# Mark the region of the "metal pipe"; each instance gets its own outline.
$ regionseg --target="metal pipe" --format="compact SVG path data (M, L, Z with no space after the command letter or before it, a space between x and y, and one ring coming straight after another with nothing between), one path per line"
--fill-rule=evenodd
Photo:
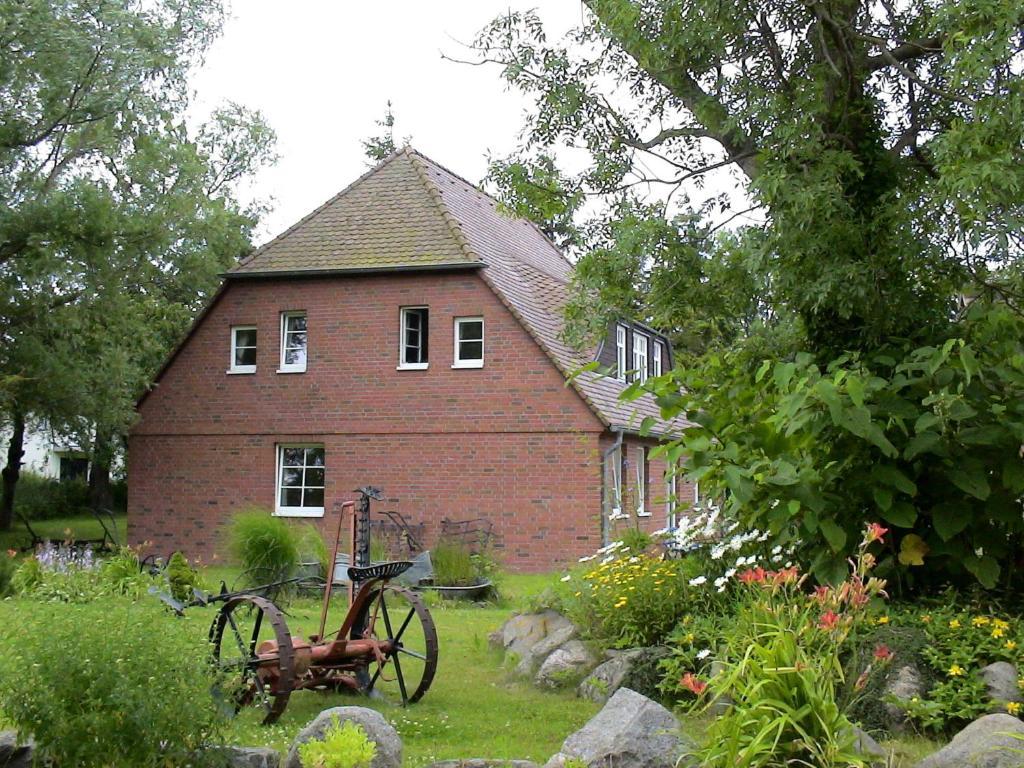
M328 566L327 580L325 585L318 638L322 642L326 626L326 623L333 586L335 569L346 507L352 511L354 521L354 508L355 504L352 500L341 503L339 519L332 554Z

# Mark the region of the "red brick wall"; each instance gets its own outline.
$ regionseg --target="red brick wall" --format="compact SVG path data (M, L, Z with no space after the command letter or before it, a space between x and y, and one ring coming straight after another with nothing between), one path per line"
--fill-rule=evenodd
M601 423L476 273L399 275L231 283L139 409L140 419L129 437L129 538L135 545L150 540L159 554L176 548L208 560L223 550L220 529L233 510L253 504L274 507L276 443L307 441L326 445L327 509L362 484L380 485L404 515L435 533L440 520L490 516L502 538L504 559L511 568L537 570L555 567L599 547ZM430 368L425 371L397 371L400 306L430 306ZM280 312L305 309L308 319L309 354L306 374L278 374ZM454 316L485 317L485 368L452 370ZM249 375L228 375L231 325L258 326L257 373Z

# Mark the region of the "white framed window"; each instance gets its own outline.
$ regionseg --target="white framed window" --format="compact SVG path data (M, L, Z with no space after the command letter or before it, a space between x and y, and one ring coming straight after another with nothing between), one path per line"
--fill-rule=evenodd
M641 382L645 382L648 378L649 374L648 357L648 338L646 335L634 332L633 337L633 347L632 364L635 380Z
M281 351L279 373L306 372L307 360L307 317L305 312L292 311L281 313Z
M231 354L229 368L227 372L233 374L241 374L254 373L256 369L257 331L256 326L231 326Z
M609 452L606 458L607 500L608 515L610 520L615 520L625 516L622 507L622 454L621 447L617 447Z
M670 530L675 529L678 523L676 511L678 502L677 497L677 475L670 465L666 465L666 476L665 480L666 488L666 528Z
M659 341L655 341L652 350L652 375L656 377L663 375L663 344Z
M637 508L637 517L648 517L652 514L647 509L647 448L640 445L637 449L637 456L635 464Z
M616 378L621 381L626 381L627 363L627 331L625 327L621 325L616 325Z
M454 359L453 368L481 368L484 364L484 319L480 317L463 317L454 319Z
M277 496L274 514L280 516L307 517L322 517L324 512L325 466L325 452L323 444L278 444L277 449Z
M428 368L429 309L423 305L415 307L401 307L400 312L400 329L399 370L423 370Z

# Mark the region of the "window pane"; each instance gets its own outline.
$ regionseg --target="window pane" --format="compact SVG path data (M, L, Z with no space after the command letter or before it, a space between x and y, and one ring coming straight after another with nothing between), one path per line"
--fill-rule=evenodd
M235 366L256 366L256 347L249 347L247 348L238 348L235 352Z
M304 494L303 506L308 507L322 507L324 504L324 490L321 488L306 488Z
M305 315L292 315L287 317L287 323L286 327L288 331L307 331L307 320Z
M306 350L303 348L291 348L286 350L285 355L285 365L297 365L305 363L306 359Z
M302 505L302 488L283 488L281 492L281 506L288 507L298 507Z
M306 466L313 467L324 467L324 447L312 447L306 449Z
M287 343L287 347L292 348L305 348L307 345L307 334L302 330L301 332L292 332L288 334Z
M482 359L482 355L483 345L482 341L464 341L460 343L460 360L477 360Z
M322 488L324 485L324 468L309 468L305 470L305 478L303 484L307 487L318 487Z
M256 329L240 329L235 331L235 341L236 347L252 347L256 346L257 333Z
M482 321L464 321L459 323L459 336L460 340L482 340L483 336L483 325Z
M302 485L303 472L301 468L286 467L282 469L282 477L281 484L285 487L296 487Z
M305 449L298 447L286 447L282 449L283 453L283 466L303 466L303 462Z

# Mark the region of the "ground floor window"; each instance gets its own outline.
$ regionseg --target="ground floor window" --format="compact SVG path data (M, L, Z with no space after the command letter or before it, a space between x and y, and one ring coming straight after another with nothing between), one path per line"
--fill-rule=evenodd
M325 453L323 445L278 445L277 499L276 514L283 516L298 516L319 517L324 515Z
M88 457L71 455L59 455L59 477L60 481L80 480L87 480L89 465Z

